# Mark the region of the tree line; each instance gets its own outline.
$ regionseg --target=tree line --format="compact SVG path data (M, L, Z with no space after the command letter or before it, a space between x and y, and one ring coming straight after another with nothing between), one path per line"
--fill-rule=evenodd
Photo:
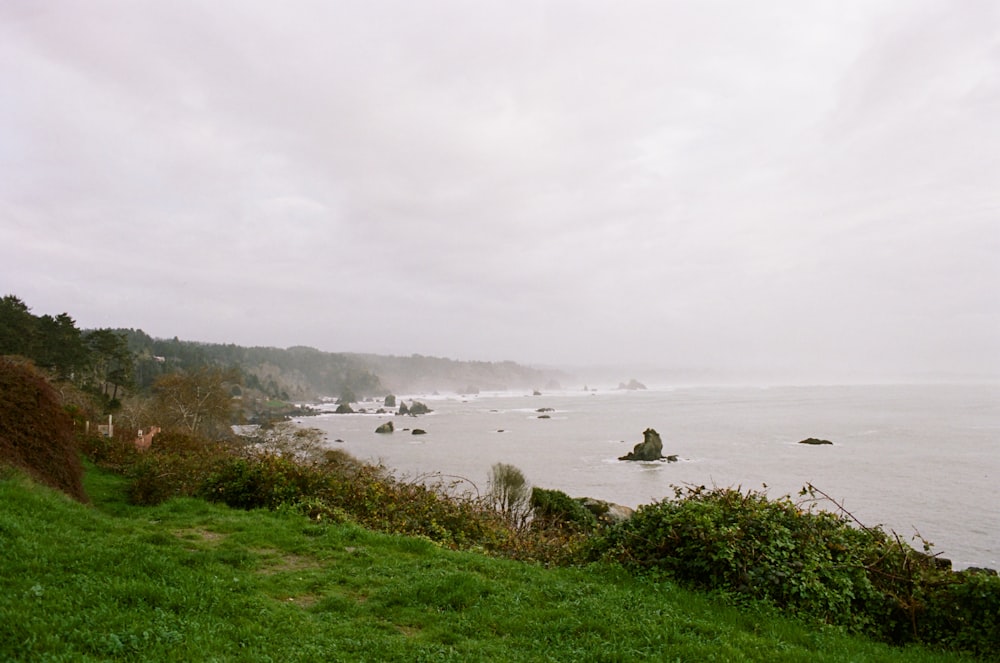
M209 424L201 410L179 405L182 399L193 399L222 412L224 402L232 411L228 417L219 416L218 429L224 424L279 419L291 412L291 403L313 401L325 397L347 400L437 390L474 393L480 389L552 387L558 375L509 362L469 362L417 355L404 357L325 352L301 345L285 349L205 343L153 337L140 329L122 328L80 329L69 313L35 315L24 301L12 294L0 298L0 355L24 356L59 382L70 385L93 398L101 414L121 414L138 425L163 424L165 410L179 426L200 428ZM151 403L158 405L157 421L144 423Z
M12 355L26 357L61 381L67 381L100 398L105 408L113 410L120 404L118 399L132 386L135 366L134 357L124 336L111 329L80 330L69 313L35 316L22 300L13 295L6 295L0 301L0 355Z

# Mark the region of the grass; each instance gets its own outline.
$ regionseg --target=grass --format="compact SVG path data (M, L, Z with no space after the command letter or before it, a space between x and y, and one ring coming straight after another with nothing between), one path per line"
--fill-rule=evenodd
M94 505L85 507L10 470L0 478L0 660L23 661L810 661L957 661L962 657L914 648L900 649L793 622L766 609L739 610L668 583L637 578L611 565L550 569L474 553L447 551L425 539L377 534L352 524L319 524L293 512L240 511L194 499L174 499L156 507L134 507L125 501L123 478L88 466L85 485Z

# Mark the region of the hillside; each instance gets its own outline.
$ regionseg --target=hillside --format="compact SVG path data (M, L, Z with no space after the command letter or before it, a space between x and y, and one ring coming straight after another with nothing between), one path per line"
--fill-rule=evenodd
M252 347L153 337L140 329L125 328L80 330L69 313L36 315L20 298L8 294L0 299L0 355L18 355L29 359L55 377L72 383L102 400L106 411L114 411L129 392L149 393L158 378L177 371L195 371L207 366L238 371L240 384L260 400L309 401L350 394L360 398L433 391L475 392L481 390L551 388L565 378L560 372L527 367L510 361L497 362L463 361L418 355L403 356L328 352L309 347Z
M545 388L558 384L564 376L557 371L532 368L509 361L499 362L462 361L418 355L405 357L368 354L324 352L311 347L297 346L285 349L269 347L244 347L231 344L213 344L151 337L140 330L115 330L127 337L130 350L137 356L136 380L140 387L149 385L164 372L209 363L240 368L246 386L285 400L307 401L327 397L338 397L347 391L359 397L382 396L392 393L414 393L436 391L473 392L480 390Z
M0 527L5 548L0 563L0 659L98 661L416 661L582 661L865 661L936 662L969 660L955 654L933 654L920 648L897 649L841 634L835 628L811 629L762 609L739 611L668 583L635 578L609 565L556 569L442 549L425 539L377 534L353 525L311 521L291 511L241 511L185 497L154 507L129 507L124 498L125 479L91 468L85 479L95 507L85 507L8 471L0 474Z

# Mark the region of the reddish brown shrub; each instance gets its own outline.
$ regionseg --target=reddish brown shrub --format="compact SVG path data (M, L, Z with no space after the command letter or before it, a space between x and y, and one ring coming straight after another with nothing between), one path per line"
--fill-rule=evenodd
M29 363L0 356L0 464L21 468L38 481L64 492L81 501L87 501L82 484L83 470L75 441L72 420L62 406L57 394L45 378Z

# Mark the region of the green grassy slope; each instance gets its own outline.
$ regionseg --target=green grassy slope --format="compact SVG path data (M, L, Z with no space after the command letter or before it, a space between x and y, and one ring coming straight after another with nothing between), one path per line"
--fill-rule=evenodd
M88 467L86 487L94 506L84 506L7 470L0 477L0 660L29 661L780 661L963 661L954 654L937 655L918 649L897 650L830 630L814 630L765 612L737 611L669 584L643 581L607 566L559 570L442 549L425 540L376 534L352 525L321 524L292 513L235 510L193 499L172 500L158 507L134 507L124 503L122 478Z

